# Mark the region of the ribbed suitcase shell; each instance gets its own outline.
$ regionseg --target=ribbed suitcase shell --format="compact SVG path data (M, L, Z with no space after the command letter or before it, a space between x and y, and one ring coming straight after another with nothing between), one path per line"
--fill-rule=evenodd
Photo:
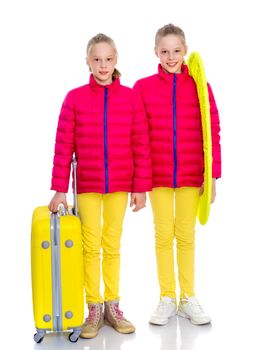
M31 246L32 290L34 318L37 332L34 338L36 342L42 341L46 331L60 331L72 329L75 335L70 341L77 341L84 315L83 267L81 224L79 218L73 215L60 216L56 214L50 214L48 207L43 206L35 209L33 213L32 223Z

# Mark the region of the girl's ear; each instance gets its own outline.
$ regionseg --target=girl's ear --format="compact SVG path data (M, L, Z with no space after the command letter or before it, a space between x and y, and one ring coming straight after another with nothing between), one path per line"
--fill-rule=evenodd
M159 57L158 54L157 48L155 46L154 51L156 56Z
M186 44L185 46L185 56L187 54L188 50L188 46Z

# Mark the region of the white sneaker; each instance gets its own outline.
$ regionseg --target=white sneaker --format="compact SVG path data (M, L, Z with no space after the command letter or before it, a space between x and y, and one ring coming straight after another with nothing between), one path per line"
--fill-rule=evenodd
M177 309L176 305L176 301L172 299L169 297L163 296L165 297L161 297L161 299L156 309L151 316L149 321L151 324L160 325L164 325L168 323L169 319L170 318L176 315L176 309Z
M196 325L200 325L207 324L211 322L211 318L210 317L203 309L196 298L194 296L189 298L181 299L181 300L179 304L177 314L182 317L189 318L192 323Z

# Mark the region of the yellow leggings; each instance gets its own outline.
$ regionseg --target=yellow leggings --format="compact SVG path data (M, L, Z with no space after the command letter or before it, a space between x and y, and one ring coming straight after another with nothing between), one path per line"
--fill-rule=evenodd
M124 192L109 193L111 194L88 193L78 194L78 204L80 217L82 224L83 247L84 261L84 279L86 294L86 303L102 303L103 301L109 301L119 299L120 252L120 243L122 231L122 227L128 199L128 193ZM101 272L100 265L101 247L103 252L102 259L102 273L104 284L104 300L100 293L100 278Z
M155 241L158 277L160 288L161 296L168 296L172 298L176 298L176 288L174 266L174 251L173 247L174 237L176 238L177 248L177 261L180 290L180 297L182 298L186 295L190 297L194 295L194 239L196 217L199 198L199 188L189 187L175 188L163 188L154 188L149 194L153 213L155 228Z

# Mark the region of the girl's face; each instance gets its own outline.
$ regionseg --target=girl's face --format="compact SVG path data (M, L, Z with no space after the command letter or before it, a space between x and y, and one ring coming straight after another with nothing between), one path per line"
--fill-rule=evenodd
M181 68L184 61L184 57L187 52L187 48L182 39L181 36L173 34L168 34L160 39L158 45L155 49L155 53L160 60L160 63L164 70L169 73L180 73L182 72Z
M114 71L117 60L116 54L114 48L109 44L105 42L101 42L93 45L90 49L87 56L86 61L90 69L93 74L94 78L99 84L103 85L107 85L112 83L112 75Z

